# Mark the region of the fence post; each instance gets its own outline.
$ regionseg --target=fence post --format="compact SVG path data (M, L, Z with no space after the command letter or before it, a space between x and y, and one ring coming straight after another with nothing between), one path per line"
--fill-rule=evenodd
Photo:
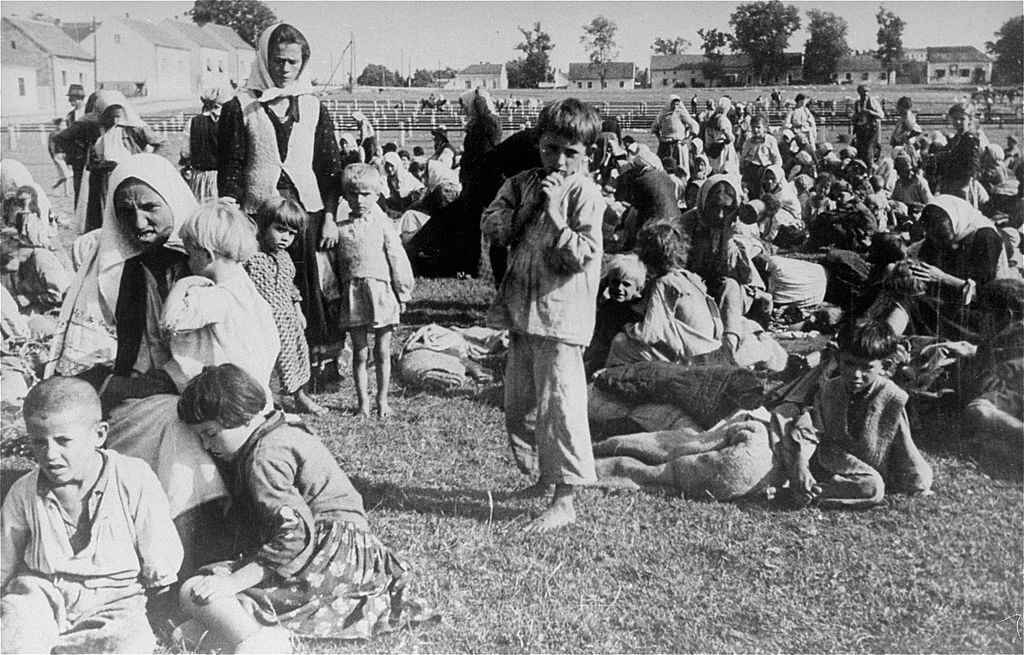
M404 149L406 140L405 133L405 127L407 125L403 122L399 122L399 147Z
M39 127L40 144L45 148L47 147L47 136L48 132L46 124L40 124Z
M9 150L17 150L18 143L17 130L17 125L13 122L9 122L7 127L8 131L8 146Z

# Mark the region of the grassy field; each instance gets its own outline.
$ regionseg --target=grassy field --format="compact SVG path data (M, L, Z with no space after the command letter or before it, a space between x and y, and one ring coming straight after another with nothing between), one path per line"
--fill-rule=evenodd
M550 535L526 536L519 530L544 507L541 501L507 500L504 494L528 482L516 473L505 438L496 384L440 395L391 387L394 416L386 422L354 418L345 411L355 405L350 375L317 397L336 411L310 421L363 494L373 530L412 564L417 574L415 591L444 613L441 625L397 632L366 643L307 642L300 645L305 652L503 652L644 652L1022 652L1024 498L1020 484L996 479L957 452L958 416L949 408L927 408L914 421L916 435L935 470L935 495L924 498L893 497L869 512L783 511L758 498L727 504L636 492L585 490L579 499L579 526ZM489 278L474 280L420 280L394 347L418 325L428 322L465 325L480 323L493 293ZM54 173L37 141L23 141L21 150L3 155L23 160L45 187ZM70 200L56 197L57 211L68 211Z

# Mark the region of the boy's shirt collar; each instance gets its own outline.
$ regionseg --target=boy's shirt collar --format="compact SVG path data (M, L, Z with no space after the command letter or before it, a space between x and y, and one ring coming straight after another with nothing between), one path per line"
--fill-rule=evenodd
M96 508L101 501L110 479L110 470L108 454L102 449L97 449L102 459L100 472L91 488L82 495L82 507L86 508L90 517L95 516ZM41 498L55 504L64 515L63 507L56 495L54 486L37 466L36 494Z

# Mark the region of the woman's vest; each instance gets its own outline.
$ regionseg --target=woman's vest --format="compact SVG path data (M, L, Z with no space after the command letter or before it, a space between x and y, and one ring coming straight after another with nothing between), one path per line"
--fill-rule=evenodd
M293 124L288 144L286 160L281 161L274 126L261 103L255 98L239 98L243 103L243 114L246 133L248 157L243 171L244 191L241 208L248 213L254 213L262 201L279 195L277 188L282 171L286 173L294 185L303 208L310 213L321 211L324 207L319 187L313 169L314 140L320 111L319 101L313 95L302 95L298 97L300 120Z

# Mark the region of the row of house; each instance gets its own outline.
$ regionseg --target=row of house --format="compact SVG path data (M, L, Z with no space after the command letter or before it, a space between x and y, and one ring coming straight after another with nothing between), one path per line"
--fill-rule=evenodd
M718 86L779 85L793 84L805 79L803 53L791 52L784 55L785 66L782 74L766 79L757 79L748 56L741 54L723 54L715 79L709 80L705 74L706 57L694 54L656 55L651 57L648 83L653 88L672 88ZM905 55L912 65L898 80L905 83L950 84L985 84L991 81L992 59L973 46L953 46L907 49ZM543 88L567 88L575 90L615 89L630 90L636 88L637 68L633 62L612 62L605 64L571 63L567 76L556 70L556 82L543 84ZM855 53L842 59L838 64L835 81L841 84L858 84L868 82L877 85L895 84L897 80L896 74L885 70L871 53ZM507 76L504 64L481 63L469 66L458 73L444 88L454 90L468 89L480 86L490 89L508 89Z
M70 84L80 84L88 91L95 89L117 89L129 96L160 100L194 99L201 88L213 82L244 84L255 58L255 50L231 28L212 24L202 26L168 19L158 23L128 17L104 20L100 23L66 23L37 16L32 18L6 17L2 18L2 43L0 47L0 64L5 116L42 113L59 114L66 110L65 94Z

